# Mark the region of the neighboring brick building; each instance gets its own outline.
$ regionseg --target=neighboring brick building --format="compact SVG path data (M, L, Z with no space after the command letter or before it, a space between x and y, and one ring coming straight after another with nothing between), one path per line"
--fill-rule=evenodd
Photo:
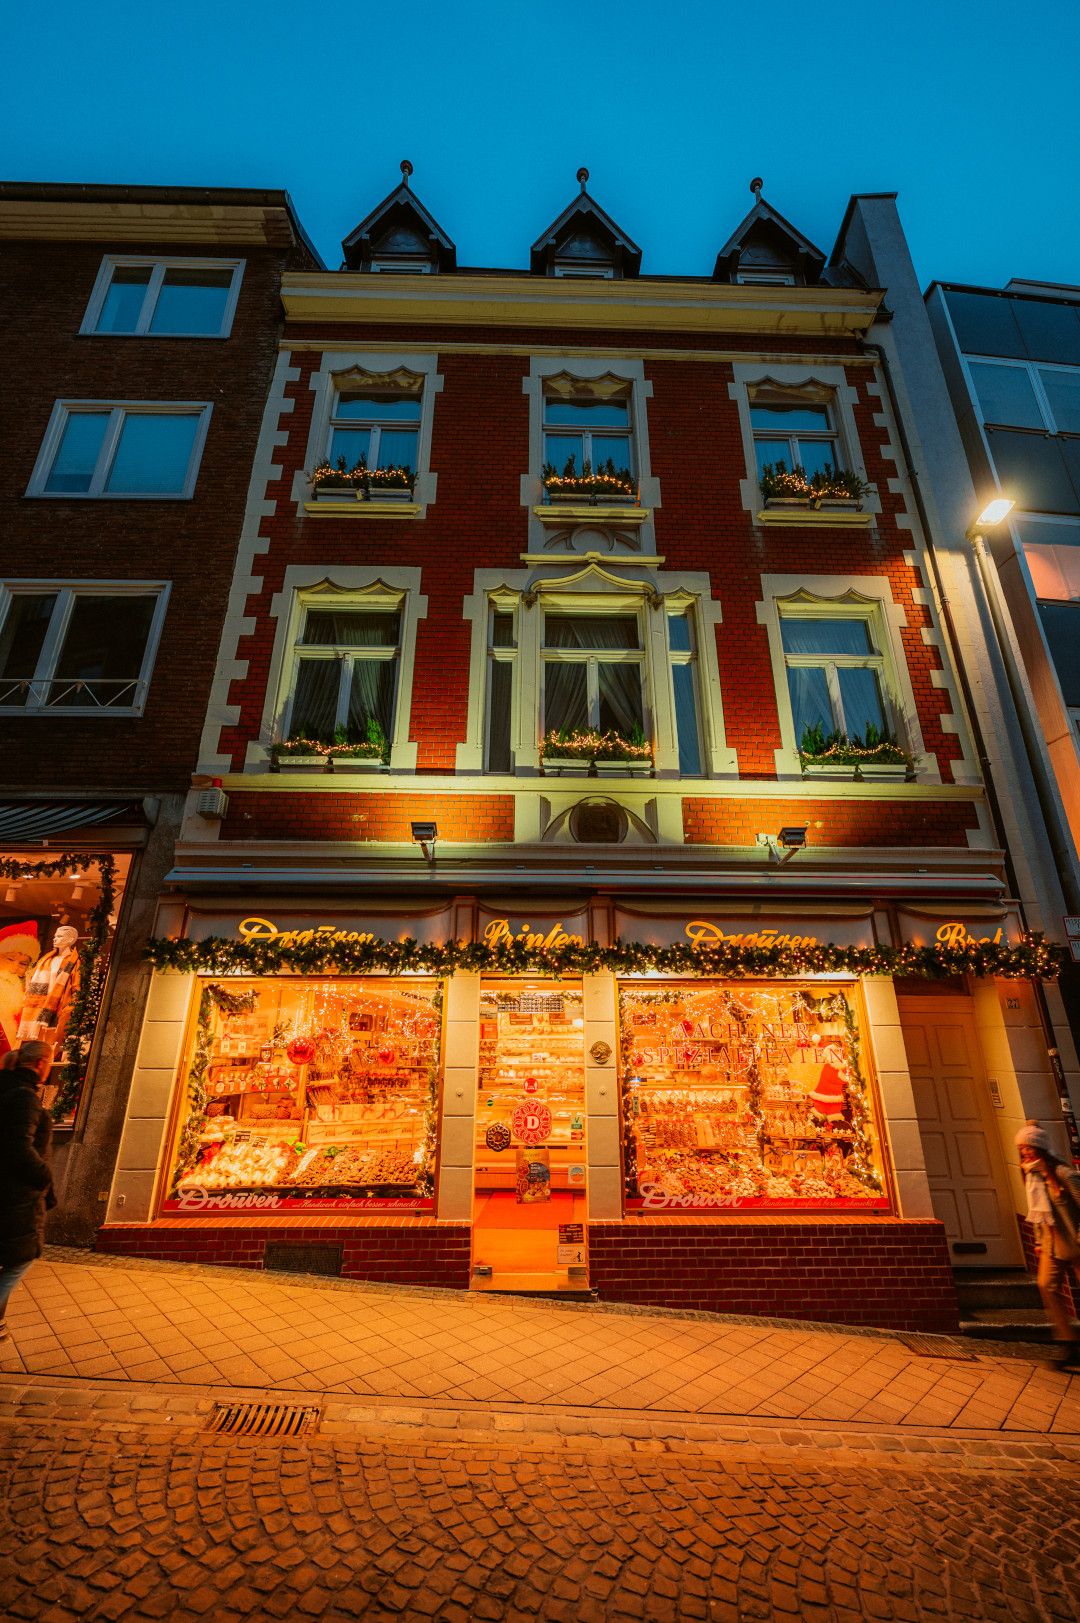
M340 1246L347 1273L431 1280L431 1229L446 1239L446 1284L465 1285L460 1226L472 1224L471 1283L480 1287L575 1289L592 1280L604 1294L698 1306L753 1305L752 1275L797 1256L813 1314L926 1328L955 1322L948 1261L1007 1266L1021 1259L1005 1150L1014 1121L1056 1109L1035 991L1027 981L912 980L912 944L1007 946L1054 912L1035 877L1014 895L937 601L928 530L913 490L879 346L888 318L881 291L819 251L759 196L706 277L642 277L640 250L582 189L533 248L529 271L458 270L453 243L412 193L405 180L345 241L345 270L285 275L285 334L270 391L200 766L228 795L208 818L192 797L160 922L160 960L203 975L160 973L152 994L102 1246L259 1261L267 1244ZM760 1311L796 1311L798 1287L757 1297ZM263 975L245 984L213 980L226 967ZM876 1268L874 1301L851 1285ZM363 1251L348 1236L366 1224L377 1238Z
M0 809L3 880L0 940L6 1000L2 1046L29 1033L33 1008L19 997L36 977L64 990L42 1025L58 1044L58 1237L88 1239L97 1226L115 1155L149 975L141 957L197 760L280 323L282 273L320 266L283 191L0 184L0 296L6 344L0 520L5 542L0 597L0 742L8 797ZM79 937L65 957L53 937L64 925ZM94 1022L101 996L111 1019Z

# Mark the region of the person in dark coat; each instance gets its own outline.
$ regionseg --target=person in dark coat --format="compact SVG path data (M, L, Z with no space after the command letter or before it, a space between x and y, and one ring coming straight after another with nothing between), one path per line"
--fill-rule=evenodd
M52 1131L51 1118L40 1102L39 1091L51 1071L53 1045L33 1039L22 1044L5 1057L0 1072L0 1340L7 1335L3 1322L8 1300L15 1286L42 1252L46 1209L54 1204L50 1158Z

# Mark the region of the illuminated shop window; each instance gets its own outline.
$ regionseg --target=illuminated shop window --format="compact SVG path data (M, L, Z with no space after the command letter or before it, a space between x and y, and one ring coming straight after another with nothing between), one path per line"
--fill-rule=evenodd
M439 1058L439 991L432 981L379 979L375 980L233 980L202 985L197 1021L182 1074L186 1079L165 1207L169 1212L245 1208L242 1196L262 1193L268 1198L249 1209L314 1210L321 1206L414 1203L431 1196Z
M628 1205L643 1210L740 1208L888 1210L880 1136L868 1061L861 1042L862 1015L854 986L699 982L682 985L620 986L620 1003L625 1172Z

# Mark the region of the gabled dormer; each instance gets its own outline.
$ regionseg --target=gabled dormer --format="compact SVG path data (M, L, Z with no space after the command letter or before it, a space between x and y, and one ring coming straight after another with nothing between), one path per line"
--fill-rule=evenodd
M534 244L531 250L530 272L537 275L614 279L637 276L640 270L641 250L587 193L588 169L582 168L577 173L580 192Z
M346 270L399 273L425 274L456 269L456 246L410 190L409 179L414 167L407 159L401 162L402 182L342 242Z
M760 196L763 182L757 178L749 186L756 199L754 206L718 253L712 279L721 282L760 285L814 285L818 283L825 265L826 256Z

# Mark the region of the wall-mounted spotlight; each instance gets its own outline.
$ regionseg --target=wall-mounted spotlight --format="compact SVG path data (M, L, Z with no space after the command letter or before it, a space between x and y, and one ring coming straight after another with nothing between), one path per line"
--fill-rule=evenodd
M436 822L424 822L412 821L411 826L411 837L420 847L424 857L429 863L434 863L434 849L438 834Z
M756 838L757 845L768 847L773 860L781 864L786 863L799 850L807 845L808 825L782 827L776 836L765 833L759 833Z

